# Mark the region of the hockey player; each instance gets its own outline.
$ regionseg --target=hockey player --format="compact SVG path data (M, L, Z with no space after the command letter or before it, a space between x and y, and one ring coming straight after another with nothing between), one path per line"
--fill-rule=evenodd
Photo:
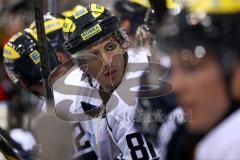
M14 84L19 83L23 87L29 90L39 96L44 96L44 91L43 91L41 74L40 65L40 58L39 53L37 50L37 41L36 43L37 38L36 31L33 23L30 28L26 29L22 32L17 33L10 39L8 43L5 44L3 56L4 56L4 61L7 73ZM61 33L62 28L64 19L61 17L57 18L50 14L45 14L45 24L47 37L49 38L50 42L48 45L50 52L51 70L57 66L60 62L64 62L67 56L63 56L64 52L60 44L62 42Z
M138 78L148 65L146 55L142 54L137 55L135 54L130 55L127 51L128 43L127 37L124 31L120 26L119 19L111 14L107 9L100 5L95 4L91 4L87 7L79 10L73 16L66 19L63 30L65 39L64 46L67 52L71 54L72 59L63 65L61 65L51 77L51 82L55 91L62 94L66 98L61 101L56 102L56 112L59 117L64 120L76 121L80 121L90 140L91 144L94 148L100 159L156 159L159 157L158 150L149 143L141 134L137 132L133 125L133 121L136 105L137 92L130 92L130 88L138 87L139 83ZM58 75L58 70L61 75Z
M206 0L193 1L189 0L186 4L185 8L178 14L174 16L168 16L159 28L159 37L160 50L171 53L172 64L171 75L171 81L174 86L178 101L185 113L190 115L190 119L185 123L174 125L174 123L168 122L164 124L159 133L158 142L163 151L162 159L173 160L189 160L194 159L201 160L205 159L216 160L239 159L240 156L238 148L240 144L239 130L240 126L239 93L237 89L239 85L239 56L240 50L239 46L240 34L240 15L240 3L233 0L224 0L220 1Z
M16 84L18 83L25 88L29 90L37 95L42 96L44 96L44 92L43 89L39 90L39 88L42 88L41 79L40 60L39 53L37 50L37 45L34 39L28 31L30 31L30 29L26 29L24 32L20 32L13 36L5 46L3 55L4 57L4 61L8 75L12 82ZM52 61L51 63L52 69L58 64L56 57L51 57ZM51 53L55 53L54 52L52 48Z
M40 63L40 58L37 46L35 26L33 22L30 27L22 32L20 32L13 36L5 46L4 51L4 59L7 72L9 76L13 83L17 83L29 91L33 93L39 97L42 97L40 101L40 106L44 111L44 90L42 80L41 68ZM44 16L45 21L44 23L48 40L48 45L50 58L50 62L51 70L55 68L58 65L64 62L68 59L68 55L63 51L62 42L63 41L62 32L63 23L64 21L63 16L56 16L49 13ZM82 137L85 135L78 123L74 125L75 130L79 130L80 127L80 132L74 135L74 143L76 152L73 156L74 159L86 159L90 158L92 159L96 159L96 156L90 146L84 149L82 148L81 149L80 140L83 141ZM83 140L87 142L86 138Z

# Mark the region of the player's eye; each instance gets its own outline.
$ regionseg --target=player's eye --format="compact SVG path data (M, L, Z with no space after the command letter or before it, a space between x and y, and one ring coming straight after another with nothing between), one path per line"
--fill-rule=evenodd
M110 42L106 44L104 48L106 51L113 51L117 46L118 45L112 42Z

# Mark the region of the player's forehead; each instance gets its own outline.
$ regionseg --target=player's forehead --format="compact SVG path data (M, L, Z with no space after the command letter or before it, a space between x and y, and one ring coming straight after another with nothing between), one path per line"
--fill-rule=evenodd
M100 49L106 45L107 43L112 42L118 43L114 37L114 35L112 34L102 39L96 43L85 49L88 50L95 50Z

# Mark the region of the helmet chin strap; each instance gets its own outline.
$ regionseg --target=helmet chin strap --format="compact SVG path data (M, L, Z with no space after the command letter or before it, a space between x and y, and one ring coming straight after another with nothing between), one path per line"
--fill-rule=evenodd
M93 78L90 74L86 73L84 74L88 74L86 76L89 84L91 87L101 92L111 92L112 93L116 88L117 87L113 87L109 90L104 89L101 85L101 83L98 89L97 87L93 85L92 78Z

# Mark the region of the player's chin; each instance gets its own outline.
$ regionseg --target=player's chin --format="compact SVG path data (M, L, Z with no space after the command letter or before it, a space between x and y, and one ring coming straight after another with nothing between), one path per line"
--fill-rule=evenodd
M121 79L117 78L113 78L115 79L105 80L107 79L103 80L103 84L105 85L102 85L106 87L104 88L109 88L110 90L114 89L121 83Z

